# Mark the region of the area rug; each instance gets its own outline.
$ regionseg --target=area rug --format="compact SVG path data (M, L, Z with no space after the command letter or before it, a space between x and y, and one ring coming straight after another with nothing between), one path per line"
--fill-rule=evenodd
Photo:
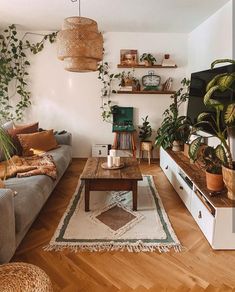
M80 181L67 209L60 222L54 235L49 244L44 249L49 251L52 250L59 251L66 248L76 251L111 251L116 250L134 252L147 252L152 251L167 252L172 248L177 252L181 251L181 245L174 232L155 186L152 176L143 176L143 181L139 182L138 187L138 211L132 211L132 192L91 192L90 197L90 212L84 212L84 184Z

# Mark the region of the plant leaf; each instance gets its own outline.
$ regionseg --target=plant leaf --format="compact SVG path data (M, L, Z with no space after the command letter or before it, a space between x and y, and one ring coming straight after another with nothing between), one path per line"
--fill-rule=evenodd
M229 105L228 106L225 113L224 117L226 125L227 124L231 124L235 122L235 103Z
M201 136L197 138L190 144L189 149L189 154L188 152L190 159L192 159L194 162L197 158L197 154L199 150L200 145L201 145L202 138Z
M199 122L204 121L204 120L206 117L210 117L211 115L211 113L208 113L204 112L200 114L199 114L197 118L198 123Z
M218 87L220 86L216 85L214 86L208 91L207 92L204 97L204 104L207 105L208 105L211 98L214 92L220 88Z
M212 87L217 85L217 81L222 77L228 74L226 73L222 73L224 74L219 74L216 76L207 84L206 91L209 91Z
M226 164L227 162L227 158L226 153L223 146L222 145L218 145L215 150L215 155L216 153L217 158L223 162L223 164Z
M211 65L211 69L213 69L214 68L216 64L224 63L228 63L235 64L235 60L229 59L217 59L219 60L215 60Z
M235 80L235 75L231 74L227 74L224 76L219 78L217 82L218 87L219 85L219 90L222 92L226 91L227 89L231 87L231 86Z

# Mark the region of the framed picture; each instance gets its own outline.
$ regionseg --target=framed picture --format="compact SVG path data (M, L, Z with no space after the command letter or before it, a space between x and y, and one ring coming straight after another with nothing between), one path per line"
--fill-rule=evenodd
M137 51L137 50L122 49L121 51L120 49L120 61L121 65L125 65L129 66L138 64Z

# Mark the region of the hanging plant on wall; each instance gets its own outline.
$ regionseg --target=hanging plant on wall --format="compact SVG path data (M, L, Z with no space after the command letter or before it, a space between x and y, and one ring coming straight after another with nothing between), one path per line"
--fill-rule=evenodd
M31 93L28 89L28 73L27 71L30 64L27 58L27 53L30 52L36 54L44 49L44 44L48 39L51 44L56 40L57 32L55 32L46 35L34 33L25 33L21 39L18 37L16 27L12 24L0 34L0 121L13 120L22 120L24 111L31 105L30 97ZM25 39L27 36L32 34L38 35L41 37L41 41L36 43L32 43Z
M111 96L112 94L118 92L113 88L115 81L119 80L119 87L120 85L121 74L120 73L116 74L112 73L109 72L110 68L108 62L102 62L98 67L98 73L99 71L98 79L101 80L102 84L101 95L102 103L101 107L102 111L101 115L103 119L103 121L107 122L112 123L112 109L114 105L115 104L112 104Z

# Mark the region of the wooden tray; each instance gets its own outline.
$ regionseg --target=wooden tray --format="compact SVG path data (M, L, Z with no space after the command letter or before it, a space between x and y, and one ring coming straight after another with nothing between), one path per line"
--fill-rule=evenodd
M123 163L120 164L120 166L114 166L110 167L112 168L108 167L107 162L103 163L102 162L101 167L104 169L111 170L115 170L124 168L125 164Z

